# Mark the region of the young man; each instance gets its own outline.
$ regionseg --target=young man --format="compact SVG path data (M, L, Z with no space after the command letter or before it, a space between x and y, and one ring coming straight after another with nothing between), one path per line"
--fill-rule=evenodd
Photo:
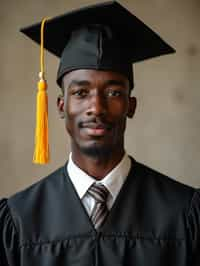
M200 191L179 183L137 162L126 154L124 147L124 135L127 118L132 118L136 107L136 100L131 94L133 83L132 63L175 51L145 25L116 2L110 2L102 5L94 6L58 17L47 22L46 36L47 41L46 48L61 57L57 81L64 95L58 98L57 103L60 114L64 119L66 128L71 140L71 155L66 165L27 189L7 199L0 200L0 265L7 266L35 265L40 266L72 265L87 266L93 265L110 266L134 265L149 266L171 265L177 266L200 265ZM22 31L38 43L40 25L38 24Z

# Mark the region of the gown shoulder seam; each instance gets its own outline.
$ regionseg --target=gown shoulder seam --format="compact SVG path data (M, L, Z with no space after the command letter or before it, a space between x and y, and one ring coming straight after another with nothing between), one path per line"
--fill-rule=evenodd
M11 206L9 205L9 201L7 198L7 207L12 223L13 227L18 237L18 241L19 239L19 232L15 223L14 219L14 215L11 210Z
M187 214L187 217L189 217L192 210L194 198L196 197L196 193L199 191L196 189L194 189L193 195L192 195L189 206Z

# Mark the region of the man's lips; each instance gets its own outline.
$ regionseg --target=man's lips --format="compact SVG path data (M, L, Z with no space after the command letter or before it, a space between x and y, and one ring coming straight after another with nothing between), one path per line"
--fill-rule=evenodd
M106 133L106 129L100 128L85 128L85 131L87 135L92 136L104 136Z
M99 121L86 121L84 122L80 122L79 125L80 128L84 128L99 129L103 129L108 130L112 128L110 127L112 127L110 123L106 123Z
M106 134L108 130L112 129L111 128L111 126L112 125L103 123L97 122L82 122L80 127L89 135L96 136L102 136Z

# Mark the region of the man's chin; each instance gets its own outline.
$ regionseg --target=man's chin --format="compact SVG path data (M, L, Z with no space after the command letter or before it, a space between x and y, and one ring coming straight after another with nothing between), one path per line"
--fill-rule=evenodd
M112 150L111 152L111 147L100 145L94 145L96 144L92 145L88 147L81 147L81 152L90 157L96 158L101 157L107 157L111 154Z

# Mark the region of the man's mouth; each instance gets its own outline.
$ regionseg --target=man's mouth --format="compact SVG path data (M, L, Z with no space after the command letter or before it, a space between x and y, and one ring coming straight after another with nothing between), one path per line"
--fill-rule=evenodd
M103 136L111 129L111 125L106 123L99 122L95 122L91 121L92 122L82 122L80 126L80 128L84 129L84 131L85 131L87 135L94 136Z

